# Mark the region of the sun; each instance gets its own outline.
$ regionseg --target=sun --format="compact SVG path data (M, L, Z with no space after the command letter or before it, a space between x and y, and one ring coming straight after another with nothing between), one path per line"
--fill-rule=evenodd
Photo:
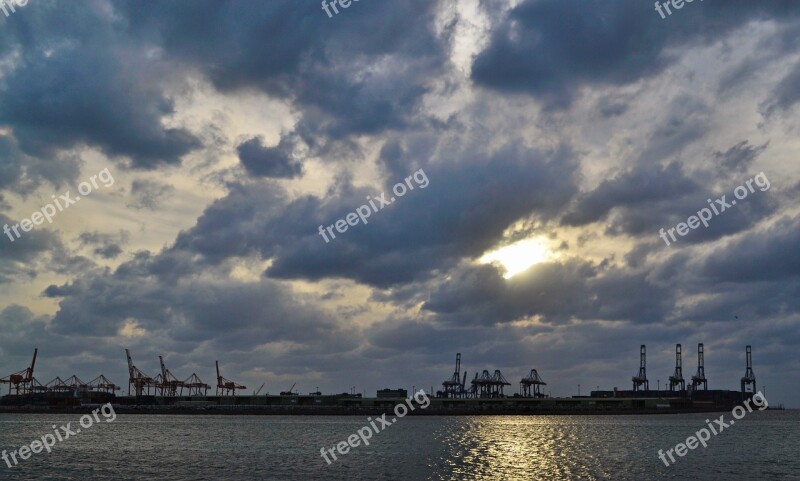
M499 264L505 271L504 278L508 279L519 273L524 271L532 265L543 262L555 257L548 247L547 242L541 238L530 238L487 252L478 260L482 263L488 263Z

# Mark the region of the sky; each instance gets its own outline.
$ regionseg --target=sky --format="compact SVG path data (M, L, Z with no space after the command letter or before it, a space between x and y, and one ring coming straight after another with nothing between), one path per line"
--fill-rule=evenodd
M360 0L328 14L318 0L66 1L32 0L0 20L0 226L21 226L0 236L0 377L27 368L34 347L39 347L35 377L42 383L76 374L86 381L102 373L127 389L126 347L138 368L155 376L160 355L181 380L195 372L213 386L217 359L225 377L272 394L287 390L374 393L379 388L438 389L452 374L457 351L470 380L476 371L500 369L516 391L520 379L536 368L552 395L586 394L590 389L631 389L641 343L647 345L650 388L663 387L674 369L675 344L682 343L686 379L696 372L696 344L703 342L709 389L737 389L745 370L745 345L752 345L755 376L770 402L800 408L800 206L800 116L800 8L795 0L730 0L687 3L662 18L651 1L623 0Z

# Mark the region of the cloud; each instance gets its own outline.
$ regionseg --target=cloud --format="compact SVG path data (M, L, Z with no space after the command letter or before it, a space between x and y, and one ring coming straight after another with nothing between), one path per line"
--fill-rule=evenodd
M6 373L26 367L34 338L41 349L41 376L105 373L119 382L126 378L124 347L145 371L157 371L159 354L181 378L197 371L208 383L218 358L226 376L276 392L291 387L329 392L439 382L451 373L454 353L462 352L468 371L500 368L510 380L538 368L557 395L588 374L604 387L627 386L643 342L655 366L671 366L675 343L706 342L708 367L716 386L738 388L743 345L757 345L759 376L770 379L795 375L800 266L792 261L799 231L795 205L800 188L794 167L789 113L796 105L797 8L788 0L697 2L662 21L649 2L582 0L361 2L331 20L314 0L160 2L144 8L135 0L89 3L83 9L47 1L16 16L0 30L0 192L0 223L16 222L51 196L50 186L71 185L109 163L145 171L131 180L131 196L93 196L53 231L40 229L13 243L0 236L0 349ZM674 226L763 169L775 186L756 193L668 249L657 236L659 228ZM546 236L560 255L505 280L496 267L476 261L488 250L531 236ZM327 244L317 232L378 196L421 168L430 180Z
M80 162L77 157L68 155L59 155L50 159L44 160L28 155L20 149L16 139L8 135L0 135L0 190L6 190L23 195L28 195L45 182L55 186L60 186L66 183L74 183L78 175Z
M800 239L800 217L784 217L764 231L749 232L733 241L727 249L713 253L703 262L703 272L711 281L724 282L740 282L749 283L761 281L793 281L800 273L800 260L796 256L786 255Z
M138 210L144 209L154 211L159 209L164 201L174 196L176 191L174 186L147 179L135 179L131 185L131 193L132 201L128 205Z
M27 35L14 29L3 33L4 45L18 47L21 54L4 74L4 81L0 93L0 124L11 128L21 150L28 155L38 157L52 157L59 151L88 145L99 149L109 156L129 158L131 168L152 169L162 164L179 164L183 156L200 147L200 141L185 128L164 127L164 121L175 113L175 101L162 91L163 83L151 81L154 76L167 83L167 66L149 57L143 47L113 32L120 27L108 21L103 11L95 6L79 9L64 4L25 11L38 35ZM40 25L60 25L56 28L35 28ZM125 50L127 55L119 56L119 50Z
M699 186L684 174L680 165L675 162L661 169L654 169L650 166L640 166L604 181L594 190L581 196L573 209L562 218L562 224L576 226L599 221L604 218L615 208L631 210L663 202L671 204L678 198L697 193ZM658 225L658 219L653 219L653 225ZM648 209L652 216L652 208Z
M768 143L758 146L751 146L747 140L738 143L723 153L718 151L714 155L720 166L726 169L741 172L746 172L754 162L754 160L766 150Z
M424 170L431 183L424 189L418 188L370 217L367 225L358 226L327 244L318 234L318 225L329 225L366 202L367 196L380 197L377 189L355 188L344 179L334 186L324 200L313 196L305 196L290 200L280 187L271 183L232 186L230 195L209 207L194 227L179 236L174 248L202 254L205 260L215 264L234 256L245 256L255 252L274 261L266 274L272 278L319 280L331 277L344 277L377 286L385 286L426 278L436 270L455 265L461 257L477 257L494 244L509 225L535 212L543 219L551 218L575 191L573 173L576 166L575 157L566 147L547 152L531 151L508 146L487 157L475 151L464 154L459 163L428 166ZM382 187L390 198L394 178Z
M732 0L722 4L707 3L693 5L664 20L654 11L651 3L628 0L609 1L601 0L524 0L510 10L493 30L489 44L475 59L471 76L478 85L503 92L528 94L539 98L549 107L564 108L571 103L581 87L624 86L661 73L677 58L670 48L690 48L710 41L752 20L768 18L784 23L797 19L797 10L784 0L766 0L756 4L742 0Z
M788 75L781 80L772 93L769 99L762 104L762 112L766 117L770 117L779 112L786 112L796 105L800 100L800 63L798 63Z
M223 4L210 0L201 0L188 4L166 3L143 10L136 1L120 2L119 8L130 24L130 34L161 46L167 58L192 66L204 74L219 91L229 93L255 90L290 101L302 110L298 132L313 150L324 148L327 136L334 142L352 135L372 134L406 125L417 111L422 96L429 91L428 79L447 62L445 45L435 31L434 17L440 2L428 0L363 3L347 11L347 21L332 21L320 10L318 2L276 0L268 2L251 1ZM375 24L383 25L379 32L373 30Z
M88 275L65 286L50 286L45 293L52 297L62 297L59 310L51 324L51 332L63 335L77 335L108 338L118 337L131 322L148 337L157 336L175 345L209 343L215 351L246 351L273 343L290 343L297 352L340 352L354 348L348 330L323 313L310 306L298 303L287 288L269 280L254 283L231 280L206 280L184 275L182 283L174 283L170 277L161 277L163 260L147 255L139 255L122 265L112 274ZM262 309L265 302L271 306L269 310Z
M62 254L63 245L58 237L50 231L36 229L26 233L18 228L19 233L23 236L17 239L12 230L11 235L14 241L4 232L0 238L0 284L18 282L35 277L43 266L45 258L49 258L52 253ZM11 227L20 224L0 213L0 228Z
M294 178L302 175L302 164L292 158L293 142L284 137L277 146L268 148L263 145L263 137L257 136L239 144L237 151L240 160L247 172L257 177L280 178Z
M94 246L93 253L103 259L114 259L120 255L123 251L122 246L126 245L130 239L130 234L124 230L117 234L109 234L97 232L85 232L80 235L78 239L83 246Z

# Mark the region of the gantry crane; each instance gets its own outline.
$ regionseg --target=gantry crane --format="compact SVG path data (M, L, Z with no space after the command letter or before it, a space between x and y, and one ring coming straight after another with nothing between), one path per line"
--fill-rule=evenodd
M520 380L520 389L522 397L532 397L539 398L545 396L540 391L540 386L546 385L539 375L536 369L532 369L527 377ZM532 385L534 389L531 389Z
M133 364L129 350L125 348L129 371L129 380L128 395L131 396L131 386L134 386L135 392L137 397L142 396L146 389L147 395L150 395L150 388L157 389L155 381L152 377L144 373Z
M222 392L222 395L226 395L230 394L235 396L237 390L241 390L246 389L246 386L238 384L235 382L225 378L220 375L220 373L218 361L215 361L216 366L217 378L217 393L218 397Z
M112 382L102 374L87 383L87 388L92 391L101 392L105 392L111 394L115 394L115 391L121 390L121 387L117 385Z
M0 384L9 384L9 395L13 389L16 395L32 393L35 382L34 375L34 370L39 348L35 348L32 361L29 367L21 371L9 375L1 379L0 380Z
M504 397L504 386L511 385L504 377L500 370L495 370L493 375L490 375L488 370L484 370L481 375L472 381L473 387L473 391L476 393L476 397L487 398L493 398Z
M757 391L756 384L756 379L752 367L752 350L750 345L746 345L746 371L745 375L741 380L741 390L742 394L749 392L755 393ZM748 391L747 388L748 386L752 386L752 391Z
M451 378L443 382L444 391L443 396L446 398L457 398L464 397L468 394L465 389L465 385L467 373L464 372L463 380L461 374L461 353L457 353L455 370Z
M639 370L638 375L632 378L633 384L633 391L638 391L640 386L643 386L645 392L649 391L649 382L646 375L646 346L641 344L640 349L640 366Z
M685 391L685 381L682 374L682 359L681 344L676 344L676 366L673 375L669 377L669 390L674 391L676 386L680 386L680 391Z
M157 388L160 388L162 396L174 396L178 395L178 391L180 388L180 394L182 394L184 383L175 377L166 367L162 356L159 356L161 371L160 378L157 377L156 382Z
M193 373L187 380L183 381L183 386L188 389L188 396L207 396L208 391L211 386L203 382L196 373Z
M704 344L699 342L698 347L698 367L697 372L692 378L692 390L695 391L702 383L703 390L707 390L707 380L705 375L704 366Z

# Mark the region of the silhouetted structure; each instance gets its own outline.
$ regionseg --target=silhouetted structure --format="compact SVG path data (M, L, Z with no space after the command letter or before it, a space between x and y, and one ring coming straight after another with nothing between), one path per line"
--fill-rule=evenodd
M408 390L400 388L396 389L385 388L377 391L377 398L408 398Z
M757 389L756 386L756 379L752 367L752 350L750 345L746 345L746 371L745 375L741 380L741 393L751 392L755 393ZM751 385L752 387L752 391L748 391L747 387Z
M126 353L129 371L129 378L128 395L131 396L131 386L133 386L137 397L142 396L145 392L149 396L151 388L157 393L157 386L154 379L137 368L133 363L129 350L125 349Z
M32 361L30 366L24 370L11 374L1 379L0 380L0 384L9 384L9 393L10 395L13 388L16 395L27 394L33 391L34 383L34 370L38 352L38 348L35 348Z
M36 386L34 390L41 392L66 392L70 391L70 387L60 377L56 377L56 378L50 381L43 386Z
M182 395L184 384L166 368L163 358L163 356L159 356L161 370L161 374L157 376L155 380L157 388L160 390L162 396L174 396L178 395L178 390Z
M504 386L511 385L503 376L500 370L495 370L494 374L490 375L488 370L484 370L481 376L472 381L474 391L478 397L485 398L489 398L504 397Z
M523 397L537 397L535 398L546 397L540 391L540 387L547 384L540 377L536 369L532 369L527 377L520 380L520 392Z
M183 386L188 389L188 396L207 396L208 391L211 386L203 382L195 372L190 377L183 381Z
M646 346L641 344L640 349L640 366L639 370L638 375L632 378L633 384L633 391L639 391L639 389L642 385L644 387L644 391L649 391L649 383L646 376Z
M704 347L703 343L698 343L698 365L697 372L692 378L692 390L696 391L699 385L703 384L703 391L707 390L707 380L705 376L704 365Z
M441 397L448 398L458 398L467 397L468 394L465 388L467 374L465 370L462 380L461 373L461 353L457 353L455 370L451 378L442 383L444 390L441 394Z
M236 382L227 379L221 376L219 368L218 361L215 361L216 366L217 378L217 392L218 397L222 392L222 395L235 395L237 390L241 390L246 389L246 386L237 384Z
M669 377L669 390L674 391L677 386L680 386L680 391L685 391L685 381L682 374L682 359L681 344L676 344L676 363L675 370L672 376Z
M102 374L87 383L87 389L91 391L100 392L105 392L109 394L115 394L115 391L121 390L121 387L113 383Z

